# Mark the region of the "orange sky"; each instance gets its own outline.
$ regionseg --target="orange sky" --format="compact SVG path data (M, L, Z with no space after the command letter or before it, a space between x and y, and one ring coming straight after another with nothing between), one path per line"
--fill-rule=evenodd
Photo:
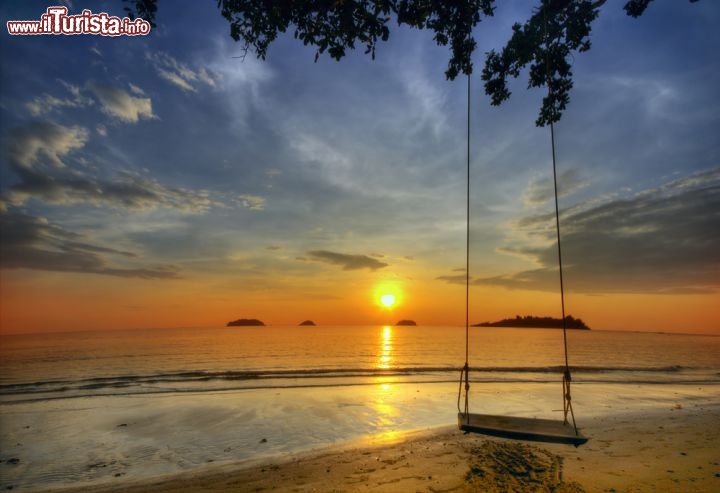
M331 283L324 295L314 286L285 287L282 291L235 292L209 289L210 280L158 281L138 282L99 276L54 273L32 274L20 271L3 272L0 306L2 333L192 326L221 326L234 318L258 318L271 325L295 325L308 318L321 325L376 324L392 324L403 318L411 318L424 325L464 325L464 287L417 280L389 282L368 274L356 273L344 287L340 281ZM586 295L569 292L566 297L567 313L583 318L592 329L684 332L719 334L720 318L715 295ZM471 323L529 314L548 316L560 316L559 294L492 288L471 287ZM378 293L392 291L398 294L398 303L390 309L379 306ZM302 293L308 291L314 294L304 297Z

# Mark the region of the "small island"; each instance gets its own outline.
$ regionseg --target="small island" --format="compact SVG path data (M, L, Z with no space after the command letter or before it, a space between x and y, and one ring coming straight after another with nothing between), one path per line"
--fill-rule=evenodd
M229 322L225 325L228 327L245 326L266 326L261 320L255 319L246 319L242 318Z
M417 326L417 323L413 320L404 319L399 321L394 325L399 326Z
M311 320L305 320L298 325L301 326L316 326L315 322Z
M502 327L525 328L563 328L563 322L562 318L527 316L522 317L518 315L514 318L506 319L494 322L485 322L472 325L476 327ZM584 330L591 330L580 318L575 318L568 314L565 318L565 325L567 329Z

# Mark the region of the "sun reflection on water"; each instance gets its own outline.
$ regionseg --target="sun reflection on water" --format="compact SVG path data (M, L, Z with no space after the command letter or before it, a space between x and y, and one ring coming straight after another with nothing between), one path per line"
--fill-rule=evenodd
M375 419L375 424L383 440L392 440L395 436L395 431L396 423L399 412L395 404L396 394L396 382L395 377L387 375L378 375L374 378L376 385L374 393L374 397L371 404L376 414ZM384 326L380 332L379 347L376 368L379 370L388 370L394 366L393 343L393 328L390 326Z
M392 327L388 326L384 326L381 333L380 344L380 349L378 353L378 358L377 369L387 369L391 368L393 360L393 336Z

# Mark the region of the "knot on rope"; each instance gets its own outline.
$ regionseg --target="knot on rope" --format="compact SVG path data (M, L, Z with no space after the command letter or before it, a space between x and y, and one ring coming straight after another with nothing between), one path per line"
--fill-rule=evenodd
M566 409L569 404L571 400L570 384L572 380L571 374L569 368L566 368L563 375L563 379L564 397L566 404Z
M460 405L462 395L463 379L465 384L464 387L464 413L467 415L469 412L469 391L470 387L469 380L469 365L467 360L461 370L457 402L458 412L462 413L463 411Z
M567 424L568 422L568 416L569 414L572 420L572 424L576 434L579 434L575 420L572 404L570 386L572 380L570 370L567 366L563 374L563 394L564 404L563 408L564 412L564 423Z
M572 380L569 369L566 369L563 375L563 380L564 398L566 402L566 408L571 400L570 385Z

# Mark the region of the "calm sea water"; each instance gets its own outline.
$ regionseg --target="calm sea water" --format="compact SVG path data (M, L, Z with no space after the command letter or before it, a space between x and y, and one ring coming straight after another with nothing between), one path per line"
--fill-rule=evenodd
M391 438L401 431L451 424L455 421L457 381L465 356L465 329L458 327L253 327L150 330L2 336L0 344L0 488L24 489L127 480L302 450L368 436ZM654 406L668 406L682 395L687 400L717 397L720 386L720 337L670 334L590 331L568 331L569 360L574 380L574 408L581 418L609 412L643 411ZM470 334L471 398L485 412L551 417L558 414L563 351L561 330L472 328Z
M0 345L2 372L0 379L0 402L6 402L106 395L267 388L352 385L373 383L381 375L396 382L423 381L453 381L464 362L465 331L459 327L413 327L369 326L365 327L264 327L118 331L4 336ZM687 383L720 382L720 337L670 334L587 331L569 331L569 361L577 381ZM470 360L474 380L483 382L506 381L528 382L554 379L564 363L562 332L557 330L472 328L470 332Z

